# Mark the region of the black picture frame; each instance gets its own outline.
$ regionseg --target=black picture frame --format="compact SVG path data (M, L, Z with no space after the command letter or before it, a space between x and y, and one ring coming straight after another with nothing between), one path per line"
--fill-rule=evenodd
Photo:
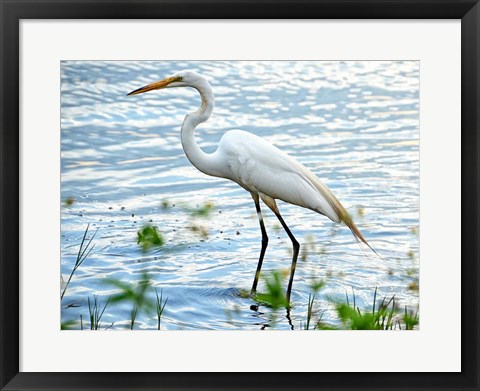
M478 237L479 189L478 173L480 85L480 6L477 0L368 0L364 1L346 0L261 0L253 2L248 0L176 0L107 1L0 0L1 24L1 70L0 143L1 147L0 212L0 282L1 286L0 331L0 386L2 390L85 390L127 389L192 390L204 389L235 390L358 390L480 390L479 374L479 243ZM194 19L198 18L239 19L461 19L461 103L462 171L461 175L462 209L462 239L461 280L462 340L461 345L462 371L458 373L113 373L33 373L19 372L19 254L19 123L19 27L20 19L157 19ZM256 359L261 369L261 354Z

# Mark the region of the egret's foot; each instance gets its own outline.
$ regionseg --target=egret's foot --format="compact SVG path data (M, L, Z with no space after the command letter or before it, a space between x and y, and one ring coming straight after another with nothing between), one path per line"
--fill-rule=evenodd
M249 291L244 289L240 289L238 293L238 296L242 298L251 298L255 297L255 293L253 293Z

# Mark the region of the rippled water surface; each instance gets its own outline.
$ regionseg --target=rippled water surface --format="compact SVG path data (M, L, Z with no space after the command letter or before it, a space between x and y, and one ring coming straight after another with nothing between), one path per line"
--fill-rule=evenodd
M97 295L101 305L119 290L111 281L116 280L135 287L147 272L152 285L168 299L160 327L165 330L188 329L300 329L306 320L308 299L313 281L324 280L325 286L317 295L315 309L325 322L338 323L333 303L354 290L359 308L371 304L376 286L381 296L395 296L399 304L415 308L418 304L419 144L419 71L417 62L86 62L66 61L61 66L62 225L61 270L63 281L68 280L86 227L90 224L89 235L99 229L92 243L95 247L75 274L62 301L62 322L78 321L82 314L84 327L89 328L87 299ZM184 88L169 89L135 96L125 96L132 90L183 69L192 69L208 78L215 93L216 107L210 120L197 129L197 141L206 152L213 152L222 134L230 129L243 129L261 136L298 159L324 181L352 215L361 231L382 258L360 248L347 228L309 210L278 202L283 217L302 245L293 288L291 317L285 316L285 310L273 310L240 293L250 289L257 264L261 236L253 202L249 194L233 182L204 175L191 166L181 148L180 129L184 116L199 107L200 99L196 90ZM274 270L288 270L291 260L291 243L274 215L264 206L265 221L270 240L262 270L264 277ZM108 304L101 324L112 329L126 329L130 324L132 301ZM146 224L156 225L166 241L164 245L144 252L137 242L137 232ZM134 329L154 329L158 326L156 313L139 309ZM206 217L197 212L209 203L214 206ZM150 288L148 298L155 302L155 292ZM258 291L266 290L262 279Z

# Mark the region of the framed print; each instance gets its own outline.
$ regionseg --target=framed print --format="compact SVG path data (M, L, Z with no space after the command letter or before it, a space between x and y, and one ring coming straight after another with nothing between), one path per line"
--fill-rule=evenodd
M478 186L479 6L477 1L373 2L286 2L228 3L151 1L144 3L105 1L18 2L2 1L2 158L1 389L369 389L478 389Z

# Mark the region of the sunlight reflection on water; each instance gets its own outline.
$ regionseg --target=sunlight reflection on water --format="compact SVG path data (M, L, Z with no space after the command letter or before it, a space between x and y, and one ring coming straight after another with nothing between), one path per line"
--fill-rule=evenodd
M239 297L238 291L251 287L260 248L260 233L253 203L249 194L232 182L203 175L190 165L181 148L179 129L185 115L197 108L201 100L192 89L176 89L141 95L136 100L126 96L129 91L183 69L192 69L206 76L211 82L216 98L216 107L210 120L199 128L196 139L206 152L213 152L223 132L237 128L249 131L267 139L305 164L329 186L356 220L364 235L384 259L360 250L348 229L310 211L278 202L283 216L301 243L313 237L314 249L307 245L307 258L298 264L292 295L294 306L291 316L295 329L305 322L310 284L315 279L324 279L327 286L319 293L316 305L326 321L335 322L336 317L331 299L342 300L353 288L360 308L371 303L375 286L381 296L394 294L399 303L415 308L418 303L418 291L409 289L418 280L419 168L419 71L417 62L183 62L86 62L66 61L61 66L62 182L61 199L74 199L72 206L62 206L61 273L68 278L87 224L98 230L93 251L75 275L62 303L62 321L88 317L87 297L97 293L102 301L115 291L104 280L114 278L126 282L136 282L146 270L156 286L169 298L162 321L162 329L258 329L270 323L271 310L262 306L258 311L250 309L253 300ZM290 243L272 213L265 211L266 225L271 237L262 271L288 268L290 263ZM136 243L137 231L147 221L157 226L168 241L163 248L144 254ZM103 320L114 329L128 327L129 307L111 304ZM208 201L216 205L209 218L192 218L185 208L201 205ZM156 328L156 316L139 314L135 328ZM275 328L291 328L284 315L279 312ZM193 224L202 225L209 235L204 237L188 228ZM162 200L169 200L170 207L162 207Z

